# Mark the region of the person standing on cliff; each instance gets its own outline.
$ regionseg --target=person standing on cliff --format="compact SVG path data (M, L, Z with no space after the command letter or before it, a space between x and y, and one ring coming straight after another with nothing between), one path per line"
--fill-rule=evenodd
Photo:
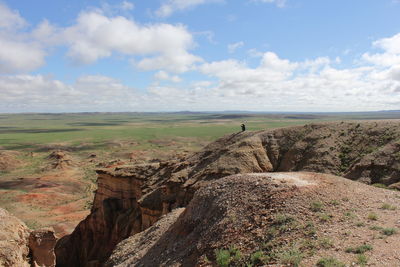
M245 124L241 124L242 133L243 132L246 130Z

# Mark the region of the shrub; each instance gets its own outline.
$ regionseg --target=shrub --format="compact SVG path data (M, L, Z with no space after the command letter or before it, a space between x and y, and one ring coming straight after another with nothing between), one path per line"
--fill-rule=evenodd
M382 231L380 232L384 235L385 235L389 236L394 234L397 233L397 229L393 228L384 228L380 230Z
M279 258L279 259L282 264L296 267L299 266L299 265L303 258L303 254L296 248L292 248L280 253Z
M345 211L344 216L349 219L353 219L357 217L353 212L348 212L350 211L346 212Z
M372 226L368 229L379 231L383 230L383 227L377 226Z
M277 224L285 224L291 222L295 220L292 216L284 214L276 214L274 219L274 223Z
M318 201L315 201L311 203L310 207L311 211L316 212L318 212L322 210L323 208L323 203L322 203Z
M334 206L337 206L341 203L337 200L333 200L329 203Z
M223 267L228 267L231 261L230 251L222 249L218 249L215 251L216 261L218 265L218 266Z
M314 222L308 221L304 227L305 232L304 233L308 236L315 236L317 232L317 231L313 223Z
M317 262L316 266L319 267L345 267L346 265L338 260L332 257L327 257L329 258L322 258Z
M350 253L358 254L362 254L373 249L371 245L367 244L362 245L357 247L351 248L353 247L346 248L345 252Z
M319 219L323 222L326 222L330 220L333 216L330 214L323 213L319 213L318 215Z
M216 261L218 266L223 267L227 267L233 262L239 262L241 259L241 254L239 250L234 247L230 247L229 250L223 249L219 249L215 250Z
M374 220L375 222L378 218L378 215L374 213L370 213L369 215L368 213L368 219L370 220Z
M365 266L368 262L368 257L365 255L363 254L361 254L357 256L357 263L361 266Z
M384 203L381 207L381 209L388 210L395 210L396 208L396 207L391 205L387 203Z
M366 226L365 225L365 223L361 222L357 222L355 225L358 227Z
M266 258L266 257L262 251L257 251L251 255L250 258L251 264L257 265L258 264L263 264Z
M295 218L289 215L283 214L277 214L274 218L274 222L272 222L276 225L271 227L276 228L277 231L283 232L290 231L290 230L298 227L297 224L297 222Z
M328 249L326 248L329 248L333 247L333 241L331 239L327 238L321 238L319 242L320 247Z

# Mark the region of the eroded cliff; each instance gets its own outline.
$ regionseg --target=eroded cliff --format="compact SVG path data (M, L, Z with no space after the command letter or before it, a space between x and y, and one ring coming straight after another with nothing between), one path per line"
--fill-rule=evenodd
M313 171L325 173L339 174L351 179L371 183L395 184L400 181L400 168L398 159L400 152L400 125L398 121L384 122L314 124L298 127L285 128L269 131L235 133L224 137L206 146L203 150L188 157L166 162L131 166L120 166L113 169L98 169L98 188L90 215L78 225L72 234L61 239L57 244L56 252L58 266L100 266L106 261L117 244L122 240L151 226L163 215L178 207L185 207L198 189L212 181L225 176L241 173L255 173L281 171Z

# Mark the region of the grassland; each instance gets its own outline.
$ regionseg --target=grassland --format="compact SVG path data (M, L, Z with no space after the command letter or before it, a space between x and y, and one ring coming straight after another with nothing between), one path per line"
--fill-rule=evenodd
M96 150L106 147L107 142L114 141L134 141L140 149L155 147L154 141L167 140L183 141L187 138L200 141L211 141L225 134L240 131L240 123L246 123L248 130L254 130L304 124L315 119L289 118L282 116L211 114L175 114L143 113L94 113L92 114L20 114L0 115L0 145L3 149L14 150L39 150L44 146L51 144L62 144L74 147L80 147L85 150Z
M0 148L11 150L39 150L46 146L53 144L61 144L79 148L83 150L96 150L106 148L109 141L135 141L137 149L145 149L153 147L160 148L156 143L161 140L166 140L178 142L186 142L190 139L193 147L197 141L201 143L213 140L225 134L240 131L240 123L245 123L248 130L257 130L303 124L314 122L337 120L379 119L400 118L400 112L376 112L374 113L292 114L238 114L222 113L218 114L210 113L90 113L68 114L0 114Z
M182 113L90 113L68 114L0 114L0 150L15 156L15 167L9 170L0 169L0 207L5 208L34 228L52 226L60 236L69 232L88 214L96 185L96 175L94 170L99 167L110 166L114 164L139 163L147 162L156 158L160 161L200 150L204 145L224 135L241 131L240 124L245 123L248 131L252 131L328 121L400 118L400 112L314 114L292 114L196 113L184 112ZM65 168L56 168L50 156L55 150L62 150L69 158L72 165ZM10 159L0 157L3 162L3 167L7 165Z

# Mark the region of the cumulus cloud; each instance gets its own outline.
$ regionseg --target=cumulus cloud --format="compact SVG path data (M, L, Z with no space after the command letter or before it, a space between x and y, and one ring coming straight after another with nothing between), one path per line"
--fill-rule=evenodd
M175 75L171 75L164 71L158 71L154 76L154 78L161 81L162 80L171 81L177 83L182 81L182 80L179 76Z
M15 11L10 10L7 6L0 4L0 69L1 73L25 72L37 69L45 63L46 50L53 46L68 46L68 57L78 64L91 64L102 58L110 57L114 54L121 54L129 57L136 67L143 70L166 70L172 72L184 72L193 68L194 63L202 61L200 57L193 55L188 51L194 46L193 35L181 24L176 25L160 23L142 25L124 16L108 16L100 9L93 9L81 13L73 25L65 28L56 27L45 19L30 32L23 31L26 24L25 20ZM120 4L119 8L127 10L133 8L133 3L125 1Z
M231 44L228 44L228 51L229 53L233 53L238 49L244 46L244 42L242 41L234 43Z
M0 73L25 72L30 71L36 69L41 66L45 63L45 57L46 53L41 46L35 43L25 42L18 40L13 40L4 36L0 34Z
M292 74L292 73L297 67L297 63L293 63L285 59L280 59L275 53L267 52L262 55L260 65L256 68L249 68L245 63L234 60L227 60L203 64L199 69L205 74L215 76L231 84L237 83L241 83L245 81L256 81L263 82L283 80Z
M0 2L0 29L12 29L21 28L27 25L26 21L21 17L18 11L13 10L9 9L6 5Z
M394 109L400 102L400 95L399 91L400 85L400 68L394 67L387 69L364 66L354 68L340 69L333 67L338 61L326 57L322 57L311 60L307 60L300 62L294 62L278 57L274 52L266 52L260 58L260 64L256 67L249 67L245 63L233 59L206 63L200 67L200 71L210 77L218 80L214 87L202 88L208 94L221 101L219 106L225 105L231 109L259 110L310 111L333 111Z
M4 4L0 3L0 73L5 73L24 72L33 70L41 66L45 63L45 59L46 53L43 44L30 33L22 31L27 25L26 21L22 18L18 12L10 9Z
M389 67L395 65L400 65L400 33L388 38L379 39L372 44L383 51L382 53L374 53L376 54L367 53L363 54L362 58L366 61L380 66Z
M143 57L138 60L134 60L138 68L145 70L150 70L163 69L175 72L183 72L189 70L195 62L201 61L201 58L191 54L188 51L194 44L192 36L183 25L157 24L140 25L134 21L121 16L113 17L108 17L96 11L85 12L80 14L75 25L65 29L62 34L69 47L68 55L77 62L87 64L92 63L99 59L111 56L113 52L121 53L126 55Z
M0 112L11 111L17 112L26 111L35 111L39 112L50 111L91 111L96 110L107 111L111 110L118 111L132 110L140 101L136 94L134 89L126 86L111 77L95 75L96 76L83 76L77 79L74 84L68 85L61 81L42 75L7 75L5 76L0 76L0 98L2 101Z
M171 15L175 12L177 11L181 11L193 8L199 5L210 3L223 2L223 0L165 0L158 10L156 10L155 14L160 17L167 17Z

